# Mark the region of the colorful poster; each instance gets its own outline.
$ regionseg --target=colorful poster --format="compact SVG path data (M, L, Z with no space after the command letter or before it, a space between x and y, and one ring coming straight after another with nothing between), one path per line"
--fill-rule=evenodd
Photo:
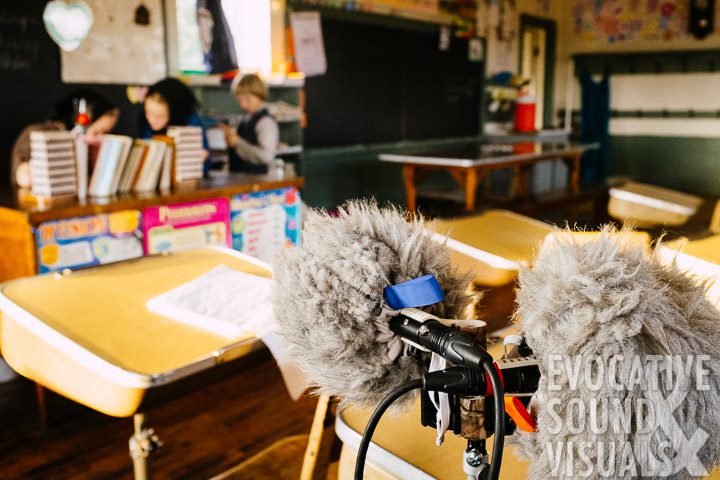
M234 249L265 261L270 261L276 253L285 247L299 244L301 228L301 207L300 194L296 188L289 187L281 189L236 195L231 199L231 212L232 244Z
M135 210L126 210L112 213L66 219L42 223L36 229L36 243L38 255L39 272L44 273L110 263L141 257L143 253L142 233L140 227L141 213Z
M687 35L688 15L689 0L610 0L606 1L588 0L575 0L573 10L574 32L587 42L603 42L612 43L639 39L651 41L656 40L670 40Z
M228 199L222 198L167 205L146 208L143 212L143 226L145 253L151 254L177 251L209 245L230 246L229 211Z

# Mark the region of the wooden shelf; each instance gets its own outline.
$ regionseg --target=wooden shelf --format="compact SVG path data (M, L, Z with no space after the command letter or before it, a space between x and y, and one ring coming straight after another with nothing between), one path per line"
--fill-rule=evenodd
M305 179L300 177L280 180L275 179L270 175L253 175L233 173L202 180L197 187L169 192L152 192L144 194L128 194L105 198L89 198L84 201L74 199L57 202L47 202L43 204L24 203L18 196L0 200L0 219L8 215L23 216L29 223L34 224L57 219L82 216L128 209L140 209L154 205L183 202L220 197L229 197L236 194L275 189L290 186L301 188Z
M153 206L224 197L229 199L232 195L289 187L302 188L304 180L301 176L279 180L270 175L224 174L209 178L190 188L168 192L155 192L144 194L129 194L106 198L90 198L82 202L74 198L40 204L22 202L22 194L0 193L0 249L3 253L0 257L0 282L7 280L37 274L37 267L35 237L34 229L42 222L124 210L139 210Z

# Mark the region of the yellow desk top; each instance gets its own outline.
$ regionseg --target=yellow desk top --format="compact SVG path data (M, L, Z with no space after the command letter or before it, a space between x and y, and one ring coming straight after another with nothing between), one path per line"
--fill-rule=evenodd
M690 216L693 215L704 201L701 197L653 185L630 181L620 186L611 188L609 194L613 197L651 207Z
M712 303L720 307L720 234L703 239L690 241L684 238L673 241L663 245L660 253L663 260L667 262L675 262L680 269L701 280L709 282L705 297Z
M517 270L520 264L528 263L534 256L544 237L553 231L553 227L545 223L510 211L500 210L491 210L479 215L451 220L438 220L433 227L434 231L440 234L449 236L448 245L467 255L483 261L496 268L511 270Z
M680 250L681 252L715 264L720 264L720 235L716 235L697 240L689 241L685 239L679 239L672 242L667 242L667 246L676 250Z
M0 308L3 312L0 328L0 348L6 361L19 373L64 395L111 415L122 416L131 414L140 403L146 390L206 369L249 352L256 339L252 333L231 340L148 311L146 305L149 299L194 279L219 265L269 278L269 269L264 263L224 247L209 247L162 256L154 256L73 272L66 275L50 274L13 280L0 286Z

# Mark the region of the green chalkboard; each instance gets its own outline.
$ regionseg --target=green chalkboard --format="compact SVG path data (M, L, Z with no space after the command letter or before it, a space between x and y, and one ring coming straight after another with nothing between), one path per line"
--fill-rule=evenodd
M405 20L390 22L357 21L359 17L367 20L368 15L347 13L341 16L322 15L323 36L327 60L327 74L306 79L306 109L308 122L305 134L305 147L311 148L459 136L476 135L480 132L480 110L483 80L483 63L468 61L468 40L453 38L448 51L439 51L439 26Z

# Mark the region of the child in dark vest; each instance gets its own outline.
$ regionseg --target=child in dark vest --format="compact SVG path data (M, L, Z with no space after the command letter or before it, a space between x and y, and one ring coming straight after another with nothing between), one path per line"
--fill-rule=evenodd
M242 119L236 130L229 126L223 126L229 155L230 170L235 171L253 173L267 173L270 166L274 160L278 145L279 133L278 124L268 111L265 105L265 100L267 96L267 89L264 83L257 75L250 74L235 78L231 88L234 95L245 115Z

